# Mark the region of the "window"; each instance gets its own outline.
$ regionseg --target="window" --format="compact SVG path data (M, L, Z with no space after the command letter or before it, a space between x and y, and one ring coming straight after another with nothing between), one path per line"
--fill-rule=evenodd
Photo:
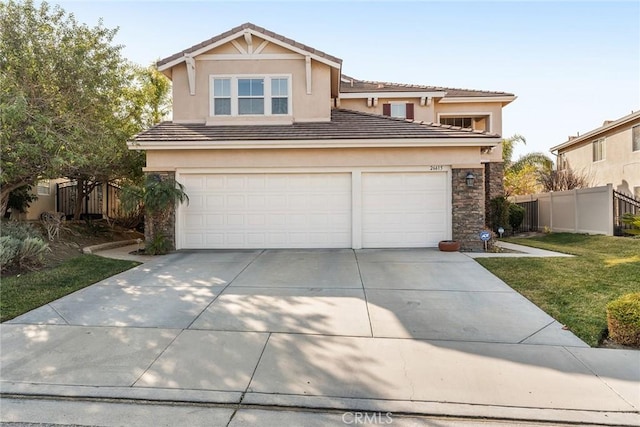
M44 179L37 182L37 195L50 195L50 180L48 179Z
M632 151L640 151L640 125L637 125L632 128Z
M453 126L465 128L472 128L472 124L473 120L471 117L443 117L439 119L441 124Z
M386 104L383 104L383 115L388 116L405 119L414 119L414 107L413 103L390 103Z
M238 79L238 114L243 115L260 115L264 114L264 79Z
M275 78L271 80L271 110L272 114L288 114L288 79L284 78Z
M291 110L290 83L290 77L278 76L210 76L212 99L210 108L212 116L269 115L289 115Z
M215 78L213 88L214 106L214 115L231 115L231 79L226 78L222 79Z
M593 162L595 162L600 161L605 159L605 155L604 138L603 138L593 141L592 145L593 151Z
M557 160L557 170L561 171L567 169L567 166L566 153L562 153L558 155Z

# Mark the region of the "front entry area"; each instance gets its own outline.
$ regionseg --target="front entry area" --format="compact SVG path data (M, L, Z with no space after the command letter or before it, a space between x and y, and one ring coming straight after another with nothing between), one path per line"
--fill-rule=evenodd
M272 248L352 248L435 247L439 241L451 237L451 200L449 171L373 171L351 170L330 172L230 173L194 173L179 171L176 175L189 197L189 204L181 205L177 212L176 242L178 249L249 249Z

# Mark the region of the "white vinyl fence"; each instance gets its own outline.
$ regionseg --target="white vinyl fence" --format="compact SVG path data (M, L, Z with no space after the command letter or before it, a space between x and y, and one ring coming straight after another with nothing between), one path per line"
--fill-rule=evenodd
M614 235L613 200L613 189L611 184L605 186L590 188L511 197L511 201L516 203L538 200L538 229L543 230L546 226L550 231Z

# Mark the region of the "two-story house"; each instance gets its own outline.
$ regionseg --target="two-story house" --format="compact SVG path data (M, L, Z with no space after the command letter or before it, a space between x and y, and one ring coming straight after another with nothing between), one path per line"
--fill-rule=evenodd
M556 155L558 170L570 169L586 177L592 187L612 184L614 190L636 198L640 200L640 110L613 121L605 121L603 125L580 136L571 136L563 143L551 148L551 152Z
M257 26L247 23L159 61L157 66L173 83L173 120L158 125L138 135L129 147L147 152L146 172L173 177L185 186L190 202L176 208L174 226L166 232L174 237L176 248L343 248L434 247L441 240L458 239L468 249L481 247L478 233L485 228L486 202L502 193L501 130L502 107L514 100L516 96L506 93L361 81L342 75L342 60Z

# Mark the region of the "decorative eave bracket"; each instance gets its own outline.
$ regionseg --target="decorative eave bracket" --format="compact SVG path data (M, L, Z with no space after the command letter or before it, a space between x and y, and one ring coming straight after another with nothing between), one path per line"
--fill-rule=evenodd
M312 81L311 56L307 55L305 58L306 80L306 93L309 95L313 94L312 93Z
M187 73L190 96L194 96L195 94L196 67L195 60L192 56L185 54L185 62L187 69Z

